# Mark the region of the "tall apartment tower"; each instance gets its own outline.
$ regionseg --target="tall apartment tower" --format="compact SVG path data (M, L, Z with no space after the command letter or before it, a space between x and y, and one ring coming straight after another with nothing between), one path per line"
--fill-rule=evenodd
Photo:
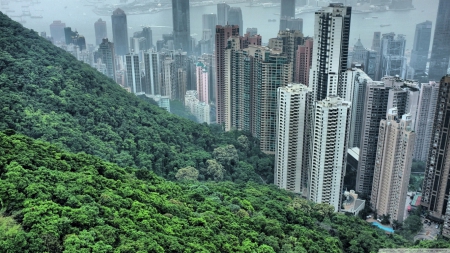
M308 189L310 145L309 141L310 129L310 118L311 89L302 84L288 84L288 86L278 88L277 95L278 114L277 115L277 134L275 158L274 183L280 188L307 196Z
M223 26L229 25L228 24L228 12L230 8L230 7L228 4L224 3L218 3L217 6L217 11L218 25ZM241 29L243 29L242 26Z
M167 96L171 99L175 99L172 93L173 87L176 80L175 75L176 77L175 72L174 61L171 55L162 54L160 57L161 74L160 75L160 91L162 96Z
M103 21L100 17L94 24L95 33L96 41L96 45L100 45L105 37L106 38L107 38L107 34L106 21Z
M116 72L115 57L114 44L110 42L109 42L107 38L104 38L99 46L98 53L101 60L104 65L105 63L106 69L106 75L114 80L115 80Z
M380 121L386 119L387 109L396 107L398 115L411 113L411 128L415 125L419 96L419 91L417 83L405 81L396 77L385 77L379 82L368 83L366 87L365 102L360 141L360 159L358 166L356 184L356 191L370 196L372 190L372 186L376 161L377 147L380 123Z
M425 177L422 190L422 206L429 211L429 215L436 219L441 220L447 218L443 216L450 214L448 206L449 202L450 176L450 165L449 161L450 159L448 145L450 141L448 132L450 127L450 91L450 76L448 75L441 79L440 83L436 108L437 108L433 122L433 127L432 138L430 146L429 156L427 162L425 172Z
M144 45L143 50L151 50L149 49L153 48L153 40L152 31L151 27L145 26L147 27L143 27L141 34L142 37L145 38L145 47Z
M400 78L404 79L406 75L406 57L404 56L406 43L405 36L399 34L396 38L394 33L382 34L381 47L379 57L379 67L377 77L376 79L379 80L385 76L394 76L398 75Z
M53 40L55 42L59 41L60 42L65 42L65 36L64 29L66 26L64 22L63 24L60 20L56 20L51 24L50 25L50 33Z
M216 28L215 49L215 57L216 65L215 63L216 71L216 93L215 97L216 101L216 124L225 124L225 61L225 50L228 46L228 39L233 36L239 36L239 26L222 26L218 25Z
M313 90L315 101L320 101L326 98L331 92L343 98L343 74L347 68L347 64L349 40L351 13L351 7L347 7L337 3L331 3L329 7L325 7L315 13L314 36L314 44L312 64L309 83Z
M159 65L160 61L159 58L159 54L155 51L148 51L143 53L144 68L145 76L145 86L144 91L146 94L155 95L160 95L161 93L160 89L159 76L160 70Z
M228 12L228 20L227 18L228 25L237 25L239 28L239 35L242 36L243 36L244 27L243 26L243 20L242 11L240 7L231 7Z
M410 172L413 155L415 137L415 133L412 128L411 115L406 113L399 120L396 108L390 108L388 112L386 121L381 119L378 139L376 160L371 195L371 205L378 215L391 215L391 221L396 220L400 222L404 221L405 206L404 201L407 197L407 193L410 176Z
M172 0L172 11L173 23L174 49L176 50L181 49L189 54L191 53L191 48L190 25L190 19L189 0Z
M286 86L292 82L292 64L284 54L280 51L272 50L262 47L255 46L248 47L249 53L254 59L254 67L252 75L254 79L251 92L252 100L251 111L252 119L252 134L260 140L260 149L267 154L275 154L276 135L277 123L277 106L275 94L278 88Z
M122 9L118 8L113 12L113 14L111 17L112 21L113 41L115 48L115 53L118 55L123 56L129 53L129 46L127 18L125 13Z
M366 89L367 85L373 82L373 81L365 72L360 69L354 69L348 71L348 75L353 75L350 80L354 82L353 86L352 105L352 116L350 125L349 142L349 148L360 147L361 133L363 122L364 109L365 101Z
M362 44L360 39L358 39L358 40L354 46L353 48L353 52L352 56L351 63L360 63L365 65L365 64L367 57L367 52L368 50Z
M432 21L425 21L425 22L417 24L416 27L413 48L411 54L411 58L410 65L415 71L426 72L426 65L428 60L428 56L430 45L432 25Z
M437 103L439 91L439 83L434 82L433 80L428 83L421 83L419 103L416 121L415 129L416 133L416 137L414 153L414 159L425 162L428 160L429 151L432 138L433 127L432 123L435 117Z
M429 80L436 81L441 81L442 76L446 75L448 70L450 57L450 47L447 45L450 40L450 1L444 0L440 0L437 12L437 16L435 25L434 36L430 60L429 71Z
M196 62L196 83L197 87L198 99L200 102L204 102L208 104L209 104L209 78L207 68L204 63L200 62Z
M349 102L345 102L340 97L331 96L316 103L312 124L313 124L313 134L311 142L312 148L310 172L309 193L308 199L317 203L327 203L334 207L335 212L340 210L342 199L342 190L346 164L346 157L348 146L348 140L349 126L351 114L351 106Z
M142 81L140 66L139 57L137 54L131 53L125 56L126 63L127 85L131 90L132 93L136 93L143 92Z
M309 86L309 74L311 69L313 50L313 38L309 38L305 40L303 45L299 45L296 54L295 60L296 62L294 66L294 82L297 83L306 84L304 85Z

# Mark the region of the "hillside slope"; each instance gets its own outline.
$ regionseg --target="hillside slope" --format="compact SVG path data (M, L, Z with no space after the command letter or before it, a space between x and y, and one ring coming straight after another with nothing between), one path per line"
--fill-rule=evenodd
M251 180L261 182L260 175L264 181L273 182L273 159L260 152L253 137L247 135L238 140L242 133L224 133L214 128L192 122L170 114L126 92L111 80L87 65L78 61L70 54L54 46L46 40L0 13L0 120L0 130L13 129L30 137L51 142L73 152L86 152L123 166L131 166L150 169L156 173L169 179L175 179L176 172L180 169L191 166L200 171L199 179L232 180L246 181ZM215 148L232 145L238 150L231 149L227 159L220 159L220 155L226 149L220 149L213 154ZM212 163L207 161L216 159L223 166L210 169Z
M314 204L274 187L254 183L236 184L230 182L190 183L176 183L167 181L146 170L126 169L87 154L74 154L63 151L52 145L7 131L0 134L0 252L198 252L306 252L310 253L329 252L377 252L379 248L386 248L411 246L398 235L388 236L361 219L333 213L332 207L322 204ZM440 247L449 246L441 242Z

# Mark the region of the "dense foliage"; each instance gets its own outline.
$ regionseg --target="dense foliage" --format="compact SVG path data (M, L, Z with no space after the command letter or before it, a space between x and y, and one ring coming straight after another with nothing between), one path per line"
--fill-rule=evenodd
M28 136L54 143L61 147L74 152L86 152L123 166L130 166L149 169L162 176L175 181L177 170L191 166L200 171L199 179L212 178L202 172L207 171L207 160L215 160L213 153L215 149L222 146L235 145L239 158L229 164L222 164L224 169L215 180L263 181L273 182L273 158L260 152L256 141L249 134L244 134L248 141L245 147L236 139L244 133L224 133L218 128L209 127L172 115L124 90L118 85L91 67L78 61L70 54L54 46L46 40L0 13L0 120L0 130L13 129Z
M176 183L167 181L146 170L129 168L123 169L116 165L87 154L71 154L52 145L8 131L0 134L0 219L0 252L114 252L202 252L376 252L380 248L402 247L410 244L398 235L388 236L361 219L334 213L332 207L324 204L314 204L271 186L254 183L237 184L229 182L206 182ZM440 246L448 246L444 241Z

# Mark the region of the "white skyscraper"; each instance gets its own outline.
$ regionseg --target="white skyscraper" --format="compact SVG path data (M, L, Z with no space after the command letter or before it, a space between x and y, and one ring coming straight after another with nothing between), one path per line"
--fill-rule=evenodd
M336 95L345 99L346 90L344 75L347 68L347 64L349 40L351 14L351 8L339 3L332 3L327 7L323 7L322 10L316 12L315 16L314 33L313 56L311 68L309 84L313 89L314 96L316 101L320 101L331 95Z
M132 93L137 93L142 92L141 74L140 67L139 57L137 54L131 53L125 56L126 60L127 80L127 84L129 88L130 88Z
M279 188L284 189L307 196L308 173L310 148L309 143L309 112L311 96L311 89L302 84L290 84L286 87L282 87L278 88L277 102L278 106L277 123L277 134L275 158L275 170L274 175L275 179L275 183Z
M351 113L351 104L338 97L329 97L316 103L314 114L312 144L312 154L309 189L309 199L317 203L327 203L333 206L335 211L339 211L341 205L342 187L345 172L348 141L349 126Z

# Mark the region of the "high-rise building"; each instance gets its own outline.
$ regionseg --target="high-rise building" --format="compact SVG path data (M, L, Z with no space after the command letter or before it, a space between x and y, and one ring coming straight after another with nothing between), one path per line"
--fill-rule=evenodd
M303 45L299 45L296 53L294 69L294 82L304 84L309 87L309 76L311 68L312 63L313 47L313 38L309 38L305 40Z
M313 134L311 142L312 148L310 172L309 192L308 199L318 203L327 203L334 207L335 212L340 211L342 200L342 189L346 165L346 158L348 146L348 140L349 126L351 114L351 104L338 97L332 96L316 102L312 124L313 124Z
M190 19L189 0L172 0L172 7L173 27L173 31L174 49L176 50L181 49L189 54L192 52L191 48L190 25Z
M205 30L209 29L211 32L211 36L214 37L213 35L215 31L215 29L217 25L217 15L212 13L210 14L203 14L202 17L202 26L203 30Z
M160 91L162 96L167 96L171 99L175 99L174 98L172 94L173 87L176 80L174 61L172 55L168 54L161 54L160 57L161 74L160 75Z
M218 25L223 26L229 25L228 22L228 12L230 8L230 7L228 4L224 3L218 3L217 6L217 11ZM241 29L243 29L242 26Z
M276 39L282 42L282 48L281 46L282 51L287 57L289 63L292 64L294 70L297 69L296 63L297 65L297 63L295 59L299 45L303 45L304 44L304 40L303 35L300 31L296 30L280 30ZM292 79L294 79L294 77L295 71L292 71ZM279 47L277 44L276 48Z
M371 49L375 51L380 52L381 42L381 32L374 32L374 36L373 37Z
M106 38L104 38L99 46L98 53L98 59L99 57L104 65L105 63L106 71L106 75L114 80L115 80L116 68L115 63L115 59L114 44L111 42Z
M310 145L310 117L311 89L302 84L288 84L288 86L278 88L277 95L277 105L278 109L277 120L277 134L275 160L274 183L280 188L307 196L308 189Z
M280 16L282 17L286 17L295 18L295 5L296 0L281 0L281 11Z
M65 42L65 32L64 34L65 23L63 23L59 20L55 20L51 25L50 23L50 31L51 37L52 37L54 42Z
M314 43L313 56L309 84L313 90L315 101L320 101L326 98L330 92L335 94L343 99L344 87L343 73L347 70L347 64L349 41L351 14L351 7L347 7L337 3L331 3L329 7L325 7L315 13L314 36Z
M246 34L249 34L249 36L253 36L258 34L258 32L257 28L253 28L255 27L251 28L247 28L246 30Z
M371 196L371 205L378 215L390 215L390 221L396 220L402 223L404 219L405 207L404 201L408 195L407 194L414 148L415 134L412 127L411 114L404 114L399 120L396 108L392 108L388 110L387 119L381 120L380 125L375 166Z
M152 31L151 27L143 27L143 29L141 35L144 39L145 37L145 48L144 46L143 50L151 50L149 49L153 48L153 40Z
M367 55L368 50L362 44L360 39L358 39L358 40L356 43L353 48L353 52L352 56L351 63L360 63L365 65L366 61Z
M125 13L122 9L118 8L113 12L113 13L111 17L112 21L113 41L115 48L115 52L116 54L121 56L125 55L129 53L128 32L127 18Z
M107 34L106 21L104 21L100 18L99 20L94 23L95 34L96 40L96 45L100 45L102 43L103 39L108 37Z
M359 69L355 68L348 71L349 80L354 83L349 85L353 85L353 92L351 101L352 103L352 114L349 133L349 148L360 147L361 135L363 120L365 100L366 86L373 81L365 72Z
M430 145L432 140L433 124L431 124L435 117L437 101L438 101L439 83L434 82L433 80L428 83L422 83L420 89L420 95L415 128L416 133L416 137L414 153L414 159L425 162L428 160Z
M376 80L380 80L383 76L394 76L398 75L400 78L404 79L406 74L406 66L405 47L406 43L405 36L400 34L395 37L395 33L382 34L380 53L379 56L379 67Z
M254 78L251 93L251 131L253 135L260 140L260 150L268 154L274 154L276 141L277 117L277 113L276 92L278 88L286 86L292 82L292 63L288 61L287 56L280 51L258 46L249 46L248 51L254 60L252 74Z
M432 21L425 21L425 22L417 24L416 27L413 48L411 54L411 58L410 65L414 70L415 72L419 71L424 72L426 69L426 65L428 60L428 56L430 44L431 37Z
M365 102L360 141L360 160L358 166L356 185L356 191L365 194L370 195L372 188L373 179L376 160L378 136L379 133L380 121L386 118L388 108L397 108L397 115L411 113L411 127L415 125L419 96L418 83L403 80L397 77L384 77L381 82L376 82L368 83L366 87Z
M228 46L228 39L233 36L239 36L239 27L235 26L219 26L219 24L216 28L215 49L215 56L216 64L215 63L216 70L216 93L215 97L216 101L216 124L225 124L225 61L225 50Z
M127 85L130 89L132 94L133 93L138 93L143 92L141 71L140 68L139 56L137 54L131 53L126 55L125 54L126 67Z
M231 7L228 12L228 21L227 19L228 25L237 25L239 28L239 35L242 36L243 36L244 27L243 26L243 20L242 11L240 7Z
M210 116L210 107L207 103L199 101L198 96L198 94L196 90L188 90L185 95L184 102L185 106L188 110L190 112L196 117L197 122L210 124L211 123Z
M208 104L209 104L209 80L207 68L204 63L203 63L199 61L199 62L196 63L196 83L197 87L198 99L200 102L204 102Z
M296 30L302 32L303 32L303 19L299 18L283 17L281 17L280 20L280 24L279 31L288 29L291 30Z
M436 108L437 108L433 122L433 130L429 153L425 171L425 177L422 190L422 195L421 204L429 213L429 215L435 219L441 220L445 219L448 223L448 218L449 210L448 206L449 202L450 186L450 168L448 146L450 140L448 132L450 127L450 94L449 90L450 86L450 75L445 75L440 82ZM448 233L448 226L446 229Z
M146 94L153 95L159 95L161 94L159 81L159 76L160 70L159 65L160 61L159 58L159 54L155 51L148 51L143 53L144 71L145 76L144 81L145 79L144 86L144 91Z
M448 70L450 57L450 48L448 44L450 40L450 1L446 0L440 0L437 12L437 16L435 25L434 36L430 60L429 71L429 79L433 81L441 81L442 76L446 75Z

